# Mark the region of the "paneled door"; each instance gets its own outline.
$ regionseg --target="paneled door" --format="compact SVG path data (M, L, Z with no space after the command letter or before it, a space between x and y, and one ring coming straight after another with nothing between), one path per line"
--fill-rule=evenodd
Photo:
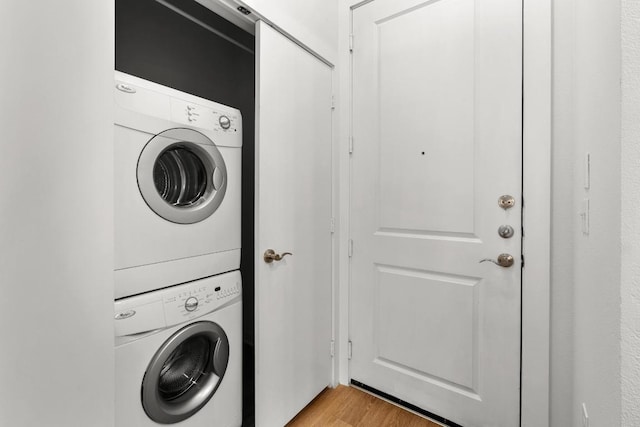
M332 214L331 164L332 128L331 96L332 92L332 68L263 22L257 22L257 86L256 195L255 268L256 274L255 291L256 427L282 427L331 382L331 334L332 238L330 225Z
M466 427L513 427L519 425L521 304L522 24L522 2L509 0L375 0L353 9L353 132L351 222L352 247L350 338L352 342L351 379Z

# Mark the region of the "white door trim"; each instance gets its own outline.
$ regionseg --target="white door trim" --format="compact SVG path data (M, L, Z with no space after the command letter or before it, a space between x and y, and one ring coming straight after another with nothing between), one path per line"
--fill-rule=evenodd
M536 426L549 427L550 365L550 247L551 137L551 74L552 32L551 0L523 0L523 157L527 159L523 169L524 226L526 235L523 240L523 251L525 258L522 280L522 340L521 427ZM350 219L349 214L350 185L340 185L338 195L340 228L336 237L338 245L338 297L335 309L338 316L336 324L338 337L336 348L336 355L338 360L337 381L344 384L349 384L348 357L347 350L349 338L349 294L350 278L348 248ZM350 161L349 154L351 122L351 78L349 44L349 36L351 32L351 13L354 8L374 0L350 0L339 3L339 49L338 72L339 86L337 107L339 116L339 154L338 175L341 183L350 182Z
M526 235L523 240L523 250L526 265L523 270L522 341L521 426L549 426L550 366L550 319L551 187L551 137L552 91L551 82L552 62L552 17L551 0L523 0L524 11L523 16L523 59L523 157L526 161L523 167L523 197L525 202L523 223Z

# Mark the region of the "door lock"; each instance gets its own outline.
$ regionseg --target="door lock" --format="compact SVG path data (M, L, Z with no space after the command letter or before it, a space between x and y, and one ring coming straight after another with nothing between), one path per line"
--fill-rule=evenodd
M498 204L499 207L505 210L512 208L515 204L515 199L513 196L509 195L503 195L499 197Z
M498 234L503 238L507 239L512 237L514 234L514 228L509 225L501 225L498 230Z
M503 254L498 255L497 260L495 260L488 258L480 260L479 263L486 262L491 262L499 266L506 268L510 267L514 264L514 260L513 256L509 254L503 253Z

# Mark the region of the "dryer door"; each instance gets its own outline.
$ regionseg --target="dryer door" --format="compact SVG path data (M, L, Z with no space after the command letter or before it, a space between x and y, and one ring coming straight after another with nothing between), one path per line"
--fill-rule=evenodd
M227 172L223 158L216 146L208 137L192 129L174 128L165 131L153 137L143 149L138 160L137 175L138 184L142 197L150 208L161 217L174 223L189 224L201 221L213 214L222 202L226 190Z
M220 326L210 321L201 321L186 326L175 333L162 345L149 363L142 382L142 404L146 413L153 421L163 424L170 424L179 422L190 417L203 407L216 392L226 371L229 357L229 344L226 334Z

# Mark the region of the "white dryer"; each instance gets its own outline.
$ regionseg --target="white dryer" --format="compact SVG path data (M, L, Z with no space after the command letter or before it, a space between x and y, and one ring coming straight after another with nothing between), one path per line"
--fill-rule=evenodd
M242 121L239 110L128 75L116 71L115 92L115 149L114 153L115 185L115 299L121 298L237 269L240 264L241 230L241 167Z
M179 423L183 427L240 427L242 423L242 291L240 272L235 271L224 274L165 289L123 299L115 302L115 408L116 427L140 427Z

